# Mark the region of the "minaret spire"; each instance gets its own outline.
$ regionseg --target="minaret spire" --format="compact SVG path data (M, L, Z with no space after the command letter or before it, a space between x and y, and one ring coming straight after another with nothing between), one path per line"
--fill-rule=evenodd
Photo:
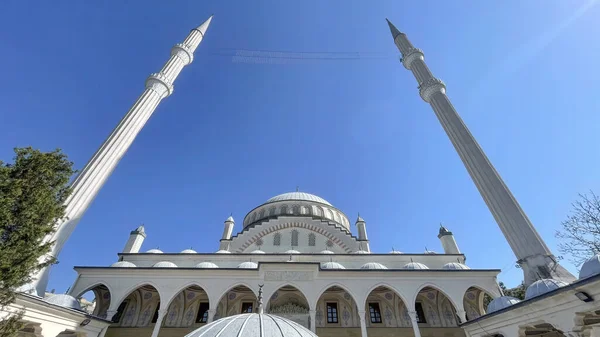
M173 84L182 69L193 61L193 53L202 40L213 16L191 31L183 43L176 44L171 50L171 56L159 73L150 74L145 83L145 90L105 141L92 157L72 184L72 193L65 203L65 220L57 224L57 229L53 236L46 239L54 242L50 253L51 257L57 257L79 221L103 185L111 174L134 140L158 106L161 101L173 93ZM48 282L49 268L47 267L39 271L35 277L33 283L38 295L43 297Z
M423 51L414 47L408 39L406 35L402 33L388 20L394 42L402 55L402 62L405 68L411 71L419 84L419 92L422 99L430 104L475 184L517 258L524 272L524 284L528 285L540 278L552 278L568 282L575 281L575 277L559 264L524 212L454 108L446 94L446 87L444 83L433 75L425 63Z

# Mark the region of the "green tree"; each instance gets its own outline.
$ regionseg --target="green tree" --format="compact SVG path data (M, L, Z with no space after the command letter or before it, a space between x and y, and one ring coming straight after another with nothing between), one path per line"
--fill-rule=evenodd
M499 282L499 285L503 292L505 296L510 296L522 300L525 298L525 293L526 289L523 283L521 283L518 287L507 289L503 282Z
M69 181L74 172L73 165L60 150L44 153L30 147L15 149L14 163L6 163L0 160L0 309L4 308L15 301L15 290L31 281L31 275L40 269L56 261L52 260L40 262L41 258L50 251L52 242L44 242L44 238L54 232L56 222L64 217L65 208L64 203L70 192ZM0 337L13 336L21 328L20 319L23 313L19 313L0 321Z

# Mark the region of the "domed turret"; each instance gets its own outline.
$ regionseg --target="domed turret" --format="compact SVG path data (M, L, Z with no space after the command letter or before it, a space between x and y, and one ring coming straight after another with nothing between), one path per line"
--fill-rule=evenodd
M427 266L421 263L415 262L411 262L407 264L402 268L407 269L420 270L429 269Z
M579 274L579 279L583 279L600 273L600 255L596 254L586 261L581 267Z
M567 285L569 285L562 281L551 279L541 279L531 284L527 289L525 295L525 300L542 295L546 293Z
M520 300L516 298L508 296L503 296L494 299L489 303L487 308L486 311L488 314L493 312L498 311L520 302Z
M455 262L450 262L452 263L448 263L443 266L442 269L453 270L467 270L471 269L467 266L461 263Z
M195 267L197 268L201 268L212 269L219 268L218 265L215 264L211 262L200 262L202 263L198 263Z
M388 269L385 265L378 263L374 262L370 262L365 264L360 267L362 269Z
M72 296L67 294L56 294L50 296L44 300L48 303L71 309L82 310L79 301Z
M335 262L326 262L321 264L321 268L324 269L346 269L344 266L339 263Z
M157 268L177 268L177 266L175 263L168 261L163 261L155 263L152 267Z
M124 267L131 268L136 267L136 265L130 262L126 261L119 261L112 264L111 267Z

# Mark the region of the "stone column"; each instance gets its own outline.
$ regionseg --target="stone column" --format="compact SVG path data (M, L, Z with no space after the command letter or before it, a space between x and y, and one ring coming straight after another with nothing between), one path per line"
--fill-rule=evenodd
M365 318L366 312L365 310L361 310L360 312L359 310L359 316L361 332L361 337L368 337L367 330L366 322Z
M421 337L420 331L418 326L417 313L416 311L408 311L411 321L411 324L413 328L414 336L417 337Z
M313 333L316 333L316 310L309 310L310 322L310 328Z
M166 315L167 311L167 309L160 309L158 312L158 317L154 327L153 330L151 337L158 337L159 332L165 315Z
M211 323L213 321L215 313L216 313L216 309L210 309L209 308L208 313L207 323Z

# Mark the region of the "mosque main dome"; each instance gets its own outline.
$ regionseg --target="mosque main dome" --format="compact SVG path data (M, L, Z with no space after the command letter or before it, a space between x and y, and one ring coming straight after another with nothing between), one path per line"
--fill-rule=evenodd
M295 191L276 195L251 211L245 216L243 224L244 228L251 226L257 225L263 222L282 216L292 217L297 216L310 217L323 220L342 228L348 232L350 228L350 223L345 214L336 208L328 201L316 195L310 193Z

